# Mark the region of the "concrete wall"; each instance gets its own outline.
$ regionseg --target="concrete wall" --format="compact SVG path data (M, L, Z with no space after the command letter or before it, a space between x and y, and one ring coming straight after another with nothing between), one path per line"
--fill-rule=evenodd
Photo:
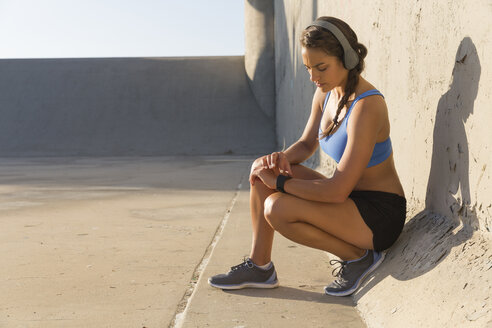
M0 156L51 156L84 155L91 156L203 154L253 154L270 152L275 146L274 122L259 107L251 91L244 69L244 56L232 57L65 59L38 59L0 60Z
M275 116L275 75L274 52L274 0L245 0L245 68L252 91L261 109L265 112L268 117L273 119Z
M388 253L387 260L371 281L354 298L369 327L484 327L492 324L491 296L492 266L492 208L491 149L492 131L488 125L492 122L492 60L490 56L492 52L492 4L486 0L475 1L472 5L462 1L354 1L341 4L337 1L288 1L276 0L275 5L276 117L278 143L289 145L300 136L309 113L314 87L303 69L298 40L302 29L316 17L325 15L338 17L347 21L357 33L360 41L368 47L367 68L364 76L384 93L390 112L395 161L409 202L407 223L401 238ZM328 174L335 165L326 155L317 153L309 163Z

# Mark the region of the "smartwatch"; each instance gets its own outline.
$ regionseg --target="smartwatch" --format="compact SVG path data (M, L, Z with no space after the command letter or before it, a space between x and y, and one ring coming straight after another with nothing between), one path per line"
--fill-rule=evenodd
M276 182L276 189L281 192L283 193L287 193L286 192L284 189L284 185L286 181L292 178L292 177L284 175L282 175L282 174L278 176Z

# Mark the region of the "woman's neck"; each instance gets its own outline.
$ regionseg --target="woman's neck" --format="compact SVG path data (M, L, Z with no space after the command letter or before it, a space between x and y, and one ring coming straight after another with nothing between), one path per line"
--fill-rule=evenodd
M347 82L347 75L341 82L339 85L334 88L335 93L339 99L345 94L345 90Z
M347 80L344 80L339 86L335 87L332 91L335 95L337 99L341 99L345 94L345 89ZM353 100L358 93L360 89L360 87L364 85L365 79L362 78L362 76L359 76L359 80L357 85L353 93L355 95L351 95L351 97L349 97L349 102Z

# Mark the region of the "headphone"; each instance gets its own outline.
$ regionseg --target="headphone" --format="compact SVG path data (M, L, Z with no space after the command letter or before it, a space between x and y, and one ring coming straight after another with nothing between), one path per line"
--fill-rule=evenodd
M324 20L317 19L310 25L308 27L312 26L316 26L321 27L326 29L333 34L340 43L343 49L344 53L343 63L345 68L349 70L353 69L359 62L359 57L354 49L350 45L347 39L344 35L335 25Z

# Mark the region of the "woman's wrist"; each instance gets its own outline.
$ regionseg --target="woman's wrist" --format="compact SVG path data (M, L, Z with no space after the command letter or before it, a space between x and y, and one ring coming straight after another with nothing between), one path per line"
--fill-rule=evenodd
M285 184L286 181L292 178L292 177L280 174L280 175L277 176L276 183L276 190L277 190L283 193L287 193L284 188Z

